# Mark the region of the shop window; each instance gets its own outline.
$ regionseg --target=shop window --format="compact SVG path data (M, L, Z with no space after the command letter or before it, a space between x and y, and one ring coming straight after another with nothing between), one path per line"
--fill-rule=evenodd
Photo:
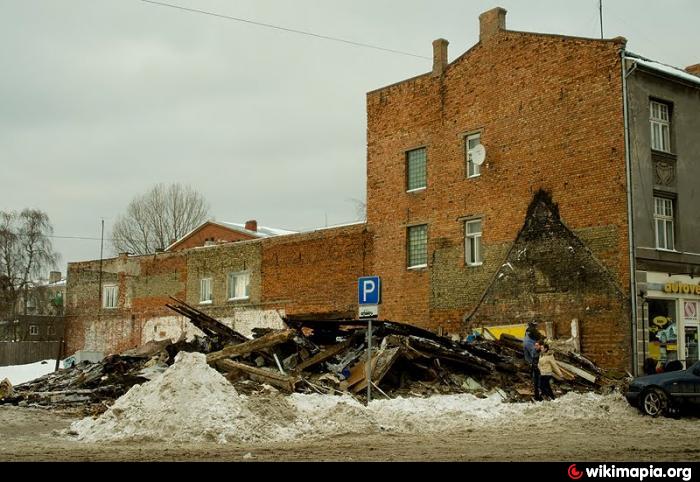
M678 352L678 339L676 309L676 300L664 300L652 299L648 301L649 314L648 319L648 349L645 357L652 359L656 362L658 371L662 371L664 366L668 363L679 359Z

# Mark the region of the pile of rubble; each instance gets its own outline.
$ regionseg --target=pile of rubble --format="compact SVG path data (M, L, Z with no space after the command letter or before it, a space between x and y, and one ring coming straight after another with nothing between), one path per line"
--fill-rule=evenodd
M119 355L112 355L95 364L84 362L14 387L13 396L2 398L1 403L91 407L93 412L103 411L133 386L147 381L166 370L180 351L205 353L207 364L225 375L239 393L249 394L261 391L270 385L283 392L348 394L363 401L369 383L376 397L417 396L440 394L472 393L478 397L496 391L507 401L529 400L532 396L529 370L522 357L522 341L504 334L497 340L469 337L468 341L456 341L413 326L389 321L373 321L371 351L367 347L368 323L364 320L285 319L287 329L254 329L253 339L249 339L222 323L179 300L174 303L166 306L189 319L205 335L189 340L151 342ZM576 353L559 351L555 355L564 369L570 372L572 380L555 384L564 392L600 391L617 383L591 362ZM367 357L371 357L371 381L366 378Z

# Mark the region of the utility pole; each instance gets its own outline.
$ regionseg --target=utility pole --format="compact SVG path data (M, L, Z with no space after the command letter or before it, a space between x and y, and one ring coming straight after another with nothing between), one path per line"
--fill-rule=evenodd
M599 9L600 27L600 31L601 39L605 38L604 37L603 30L603 19L602 4L602 0L599 0Z
M101 241L100 254L99 277L99 285L98 289L99 289L98 299L99 301L98 310L101 310L102 304L102 292L103 258L103 251L104 229L104 218L102 218L101 223Z

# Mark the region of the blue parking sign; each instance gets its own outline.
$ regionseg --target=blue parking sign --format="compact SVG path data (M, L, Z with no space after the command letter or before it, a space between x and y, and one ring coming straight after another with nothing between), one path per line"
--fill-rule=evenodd
M358 303L361 305L378 305L381 301L381 282L379 276L371 276L369 277L361 277L358 281Z

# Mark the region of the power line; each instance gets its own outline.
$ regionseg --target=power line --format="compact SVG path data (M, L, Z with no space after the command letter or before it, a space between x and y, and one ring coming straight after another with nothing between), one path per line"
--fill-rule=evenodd
M424 56L398 50L386 48L370 44L329 36L314 33L280 26L251 20L187 7L151 0L139 0L142 2L176 9L192 13L196 13L225 19L254 25L304 35L321 39L334 41L360 47L368 48L402 55L431 60L431 57Z

